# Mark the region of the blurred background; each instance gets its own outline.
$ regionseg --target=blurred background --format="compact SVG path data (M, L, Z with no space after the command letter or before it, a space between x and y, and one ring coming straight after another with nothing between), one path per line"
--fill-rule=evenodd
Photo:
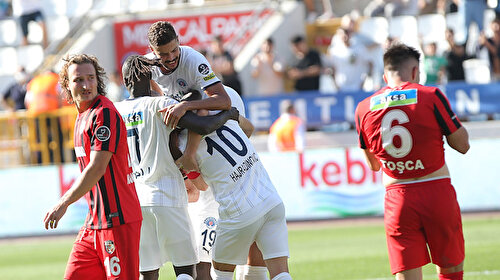
M446 156L463 212L496 211L500 209L500 176L496 170L500 137L500 32L499 3L494 0L314 0L292 1L182 0L96 0L90 1L50 0L0 0L0 238L69 233L75 233L82 224L87 211L86 202L80 201L71 206L56 231L46 232L42 225L43 215L71 185L79 172L74 156L72 135L76 109L62 98L57 81L62 59L66 54L86 53L96 55L108 74L107 97L116 102L129 97L121 80L121 64L129 54L148 54L147 30L152 22L168 19L176 27L181 44L188 45L205 54L219 78L239 92L245 102L247 118L257 127L251 139L285 203L288 221L316 220L382 215L384 190L380 174L370 171L359 148L354 127L354 113L357 103L384 86L382 53L391 43L401 41L421 50L421 83L438 86L448 97L451 105L471 134L471 151L465 156L446 148ZM288 143L278 143L271 125L284 113L301 119L295 139L288 139Z

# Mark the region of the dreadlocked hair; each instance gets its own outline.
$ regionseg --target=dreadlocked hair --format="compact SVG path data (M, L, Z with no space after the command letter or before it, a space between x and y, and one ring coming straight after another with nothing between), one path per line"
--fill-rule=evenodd
M122 72L124 82L129 92L136 84L138 82L145 77L148 79L151 79L151 67L156 66L161 67L161 63L157 60L149 59L143 56L137 55L130 55L126 60L123 65Z

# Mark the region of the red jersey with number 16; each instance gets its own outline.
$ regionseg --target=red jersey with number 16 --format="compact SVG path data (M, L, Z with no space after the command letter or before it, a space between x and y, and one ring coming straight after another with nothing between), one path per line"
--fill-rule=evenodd
M75 124L74 137L75 152L82 172L89 163L91 151L108 151L113 153L105 173L85 196L89 206L89 212L84 226L91 229L104 229L128 223L142 220L142 215L132 176L132 169L130 165L126 130L123 120L110 100L103 96L98 95L90 107L85 111L79 114Z
M391 177L398 179L406 179L424 176L441 168L445 164L443 135L449 135L461 127L461 123L451 108L448 100L438 88L409 83L405 83L397 88L384 87L358 104L355 114L356 126L359 137L359 146L363 149L368 149L381 161L383 171Z

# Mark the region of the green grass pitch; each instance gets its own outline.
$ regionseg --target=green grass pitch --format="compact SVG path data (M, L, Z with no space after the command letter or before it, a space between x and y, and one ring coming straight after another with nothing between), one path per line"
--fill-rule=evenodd
M294 279L320 280L331 279L347 280L352 279L376 280L395 279L390 275L388 263L383 226L381 219L375 219L365 223L358 220L322 223L309 225L305 224L291 224L289 228L289 240L291 256L289 260L290 272ZM39 280L52 279L62 279L68 255L72 245L73 237L52 237L48 238L5 240L0 240L0 279L8 280L13 279L35 279ZM474 280L500 279L500 239L498 234L500 230L500 214L491 215L465 215L463 220L466 245L465 279ZM171 264L166 264L160 272L160 280L174 279ZM437 279L433 265L426 265L424 269L424 279Z

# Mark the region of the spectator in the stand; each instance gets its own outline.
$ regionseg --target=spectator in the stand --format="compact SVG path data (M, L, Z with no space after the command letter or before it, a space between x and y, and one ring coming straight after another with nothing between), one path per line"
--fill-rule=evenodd
M296 61L286 72L288 77L295 82L294 89L297 91L302 91L319 90L320 82L320 76L322 69L322 65L320 53L317 50L310 48L302 35L299 35L292 38L291 42Z
M269 38L262 44L260 52L255 55L251 61L252 71L251 73L252 77L256 79L257 83L257 95L262 96L268 96L278 94L284 92L284 83L283 79L284 73L284 67L282 62L274 51L274 44L273 39Z
M9 16L10 8L10 1L4 0L0 0L0 19L3 19Z
M330 0L321 0L322 7L323 11L323 15L317 16L317 11L315 3L317 1L313 0L305 0L303 1L306 7L307 13L307 15L306 20L309 22L313 22L317 20L327 20L336 16L333 12L333 9L332 4Z
M420 15L429 14L434 14L438 13L439 14L444 15L446 11L446 0L418 0L419 9L419 13Z
M57 162L55 153L58 152L61 157L61 162L63 153L62 146L62 133L59 118L50 118L52 117L44 114L47 113L51 113L61 107L62 103L62 99L60 95L60 88L58 83L59 79L59 75L53 72L49 71L36 76L28 83L25 101L28 115L35 118L36 136L36 143L43 143L42 137L47 137L49 148L49 162ZM42 152L36 152L36 159L37 163L48 163L43 160ZM52 148L50 143L56 143L58 149L56 150ZM44 126L47 131L41 131ZM45 126L41 124L45 122Z
M390 18L390 17L408 15L413 16L417 16L419 12L418 5L418 0L372 0L368 4L364 10L364 15L368 17L375 17L380 16Z
M445 55L447 60L446 71L448 81L465 81L465 74L463 66L463 62L468 59L473 58L473 56L466 55L465 47L464 45L456 43L454 36L454 29L446 29L446 39L450 47L449 51Z
M481 34L484 29L483 22L484 24L484 14L487 7L487 0L457 0L458 4L458 11L462 18L464 24L465 40L465 44L467 44L469 37L469 29L473 21L477 26Z
M23 67L20 67L15 75L14 74L15 82L7 88L7 89L2 95L2 102L9 111L14 111L26 109L25 103L26 89L27 83L29 82L30 78Z
M481 47L486 47L488 51L488 55L489 59L492 76L493 77L498 80L500 77L500 19L496 18L498 19L493 20L491 24L491 29L494 35L490 38L487 38L484 33L480 34L479 43Z
M207 58L210 62L213 70L220 79L222 80L223 84L232 88L241 95L243 95L241 84L238 74L234 68L233 57L229 51L224 48L224 43L222 35L217 35L211 43L211 47L207 54Z
M12 4L13 14L19 21L22 33L22 40L21 45L28 45L28 26L29 22L34 21L39 23L43 33L42 36L43 36L42 43L45 49L48 45L47 32L44 15L42 13L42 1L36 0L12 0Z
M447 62L446 58L437 54L437 45L434 41L429 43L424 46L424 53L425 55L423 63L424 63L424 69L426 77L425 81L426 85L437 85L442 83L445 76Z
M350 32L342 28L338 28L335 36L339 39L331 41L338 41L328 49L328 59L329 63L332 67L334 84L339 91L354 91L363 89L363 85L372 68L372 64L369 59L366 48L362 44L352 45L350 41Z
M279 152L292 151L303 152L305 145L305 132L306 130L304 121L299 117L297 115L293 103L289 100L285 100L282 105L284 109L283 113L280 116L271 126L268 138L268 149L272 152Z
M109 81L107 85L107 97L113 102L119 102L127 98L129 94L128 93L123 85L120 74L116 71L110 75Z

